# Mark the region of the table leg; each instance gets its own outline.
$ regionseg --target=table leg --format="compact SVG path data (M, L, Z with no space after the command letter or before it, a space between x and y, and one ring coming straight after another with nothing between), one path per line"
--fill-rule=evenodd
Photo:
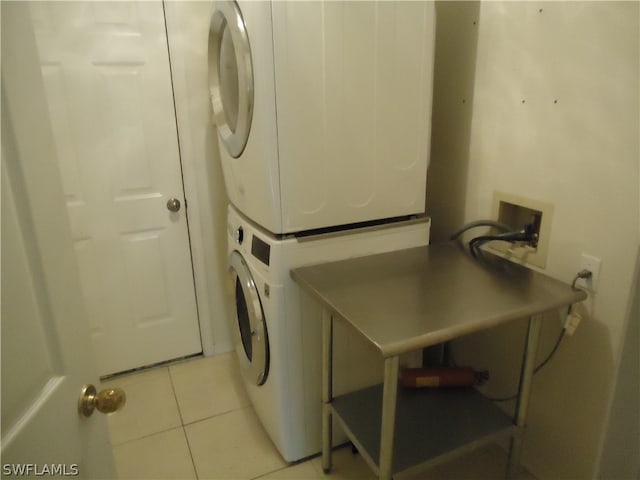
M333 337L333 319L330 312L323 309L322 320L322 465L324 473L329 473L332 467L331 449L332 445L332 424L331 403L333 395L332 390L332 385L333 367L332 363Z
M535 367L535 360L541 326L541 318L531 316L528 325L527 339L521 371L518 397L514 419L515 431L512 435L508 461L507 474L507 479L512 479L516 477L520 466L523 438L527 415L532 383Z
M385 359L384 367L384 376L383 397L382 410L381 431L379 464L381 480L391 480L392 476L393 448L395 429L396 401L397 401L397 386L399 362L399 357L395 356Z

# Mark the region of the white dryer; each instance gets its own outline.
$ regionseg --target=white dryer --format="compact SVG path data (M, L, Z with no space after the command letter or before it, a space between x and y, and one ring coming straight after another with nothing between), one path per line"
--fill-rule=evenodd
M235 346L246 388L257 415L284 459L291 462L320 452L321 428L321 310L312 298L302 293L290 276L290 269L300 266L413 247L428 244L429 219L423 218L336 233L306 237L278 238L256 225L230 206L228 217L228 240L229 266L235 289L235 313L232 323ZM339 394L381 382L383 367L382 359L353 333L337 323L334 328L334 366L335 378L334 391ZM335 442L344 441L336 429Z
M425 206L426 175L429 155L435 31L434 2L291 2L215 1L211 19L209 41L209 85L226 186L231 203L259 225L276 234L295 232L422 213Z

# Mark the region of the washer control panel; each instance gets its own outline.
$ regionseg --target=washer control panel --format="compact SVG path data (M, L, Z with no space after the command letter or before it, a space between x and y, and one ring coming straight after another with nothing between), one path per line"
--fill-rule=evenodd
M243 243L244 239L244 230L241 225L240 227L239 225L234 232L234 240L240 245Z
M233 247L245 255L249 255L250 254L268 267L270 264L270 244L264 240L255 235L255 234L250 227L246 232L242 225L234 224L233 220L230 219L227 224L227 228L229 236L229 242L231 242L231 237L238 247Z

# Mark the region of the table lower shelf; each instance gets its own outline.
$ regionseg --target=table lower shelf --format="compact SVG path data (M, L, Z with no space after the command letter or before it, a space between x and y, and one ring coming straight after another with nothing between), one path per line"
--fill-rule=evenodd
M407 389L399 388L397 401L392 473L399 473L425 464L448 453L465 449L510 433L514 427L511 418L473 388ZM377 385L335 398L331 405L332 411L366 460L376 466L376 472L379 465L382 401L382 385Z

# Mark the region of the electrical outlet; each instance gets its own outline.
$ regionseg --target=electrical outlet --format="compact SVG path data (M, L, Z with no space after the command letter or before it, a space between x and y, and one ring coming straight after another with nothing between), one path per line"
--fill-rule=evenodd
M594 257L594 256L582 253L579 271L580 270L587 270L591 272L591 277L584 279L579 278L576 283L576 286L586 288L594 293L597 288L598 281L601 264L601 259Z

